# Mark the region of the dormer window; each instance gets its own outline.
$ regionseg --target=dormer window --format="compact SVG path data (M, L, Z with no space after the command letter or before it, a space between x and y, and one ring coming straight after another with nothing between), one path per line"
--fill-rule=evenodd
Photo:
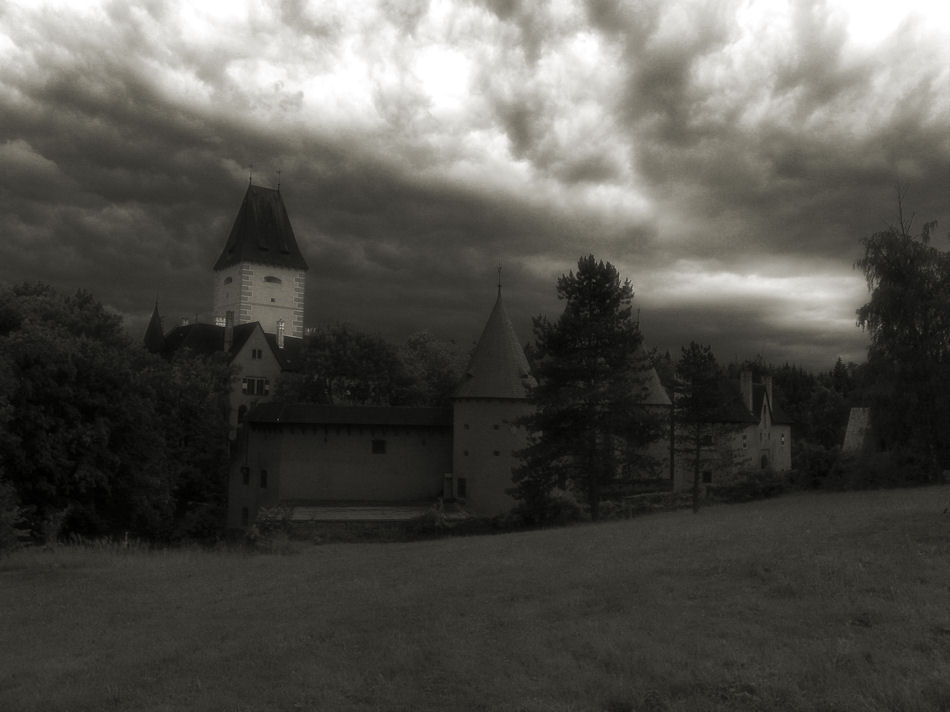
M282 283L280 278L275 276L269 275L264 277L265 282L279 285Z

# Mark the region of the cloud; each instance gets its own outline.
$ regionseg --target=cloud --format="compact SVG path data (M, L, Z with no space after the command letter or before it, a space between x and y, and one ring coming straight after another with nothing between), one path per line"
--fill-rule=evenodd
M906 12L888 8L880 18L839 3L572 2L534 3L511 0L354 3L277 0L263 3L7 4L0 25L0 279L42 278L67 289L84 286L143 326L156 291L167 314L210 316L210 268L229 230L253 164L254 183L280 185L310 270L308 322L345 321L395 337L427 327L465 340L476 337L494 297L497 264L503 263L508 306L526 339L532 314L558 311L553 281L589 252L612 262L633 280L651 340L674 347L698 336L743 356L751 348L820 364L823 353L859 353L863 335L852 323L862 297L853 265L863 238L894 214L895 182L922 219L950 222L950 96L950 47L946 27L910 0Z

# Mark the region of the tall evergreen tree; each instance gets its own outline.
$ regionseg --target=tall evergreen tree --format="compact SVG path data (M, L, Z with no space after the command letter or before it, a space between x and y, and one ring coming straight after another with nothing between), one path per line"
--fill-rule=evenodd
M554 488L569 489L588 504L592 520L599 517L600 500L622 493L625 480L635 469L639 448L658 436L658 424L642 405L647 361L640 348L642 337L632 315L633 290L628 280L622 281L615 267L590 255L579 260L577 270L557 279L557 297L566 303L563 312L555 323L542 316L534 318L533 366L537 384L531 395L537 408L525 423L533 434L523 456L523 464L515 474L514 495L522 501L522 506L543 516L549 492Z
M682 445L689 454L693 472L692 502L694 513L699 509L700 476L705 446L716 441L723 427L718 416L722 408L721 371L709 346L692 342L683 349L675 371L676 386L674 392L674 417L684 436Z

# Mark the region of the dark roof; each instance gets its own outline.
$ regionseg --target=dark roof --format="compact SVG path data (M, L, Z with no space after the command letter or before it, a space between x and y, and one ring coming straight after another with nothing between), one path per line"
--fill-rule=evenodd
M211 324L196 323L175 327L164 338L163 356L169 357L181 349L188 349L202 355L210 355L224 350L225 327ZM267 342L283 370L294 370L299 363L303 340L298 338L284 337L284 349L278 348L276 334L263 333ZM238 354L250 336L259 325L258 321L233 326L233 336L229 356L232 358Z
M529 388L535 384L527 359L515 333L504 306L500 290L495 305L478 342L462 381L455 393L455 398L478 398L523 399L527 397Z
M308 266L298 247L288 215L279 191L256 186L249 185L224 248L214 266L215 271L243 262L275 266L307 271Z
M773 424L793 424L792 419L787 416L780 406L775 402L773 390L773 402L771 402L771 419ZM753 386L754 413L757 417L761 412L762 404L766 397L766 389L764 384L756 383Z
M145 347L150 353L157 354L163 351L165 343L161 321L158 308L158 303L156 301L144 338L144 343Z
M708 421L715 423L744 424L759 424L759 411L753 413L748 410L737 384L726 378L722 378L719 382L720 395L718 400L719 405L715 414Z
M247 418L250 423L265 424L283 423L288 424L343 425L383 425L413 427L452 427L452 410L445 408L400 407L372 406L345 406L302 403L281 403L269 402L259 404L250 411Z

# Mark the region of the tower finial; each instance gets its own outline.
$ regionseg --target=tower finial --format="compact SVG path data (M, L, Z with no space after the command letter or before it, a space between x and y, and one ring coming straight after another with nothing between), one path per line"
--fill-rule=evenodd
M497 268L498 278L497 286L498 292L498 296L501 297L502 283L502 266L500 262Z
M253 164L249 164L248 169L249 167L249 185L253 184L252 183Z
M279 167L276 171L277 175L277 190L279 193L280 189L280 182L281 170Z

